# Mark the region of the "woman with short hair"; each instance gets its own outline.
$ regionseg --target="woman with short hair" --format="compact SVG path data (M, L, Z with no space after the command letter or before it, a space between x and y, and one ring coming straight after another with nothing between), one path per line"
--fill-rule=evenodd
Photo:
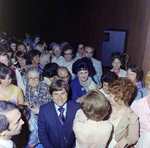
M59 64L53 63L49 63L45 65L43 70L44 82L48 84L50 87L51 84L57 76L57 70L59 66L57 65Z
M133 82L137 89L137 90L143 88L144 86L143 82L142 81L143 75L143 71L140 67L139 65L133 64L131 65L130 65L127 71L127 78L128 78Z
M60 45L58 44L54 44L52 47L52 52L54 56L52 56L52 61L50 62L55 63L57 63L60 67L61 62L65 59L63 58L65 57L61 56L61 52Z
M105 96L106 97L108 97L109 93L108 88L109 83L117 79L118 77L116 74L116 73L110 71L108 72L104 75L103 75L101 79L102 87L102 88L98 90L103 93Z
M62 52L62 56L64 57L64 61L63 59L62 62L61 61L60 66L64 66L67 67L67 68L69 71L72 77L71 78L72 81L76 76L73 74L72 70L72 66L75 61L74 62L75 53L73 47L69 46L71 45L66 45L65 47L64 45Z
M124 59L123 55L119 52L115 52L111 54L110 61L113 67L114 68L110 70L113 72L115 72L118 76L119 77L126 77L126 73L127 73L125 70L121 69L121 67L124 63Z
M113 81L114 82L109 83L109 94L108 98L112 108L112 111L110 116L109 121L113 124L114 128L112 137L111 142L110 144L114 143L114 147L112 148L122 148L133 145L137 142L139 135L139 124L137 115L130 109L128 105L128 101L130 100L131 96L135 89L132 81L127 78L119 78Z
M90 90L84 97L82 101L80 102L81 104L81 109L78 110L75 117L73 125L73 130L75 134L76 138L76 148L102 148L106 147L108 141L111 134L112 129L112 125L110 124L108 120L103 120L109 113L110 105L106 97L100 92L96 90Z
M21 88L20 88L16 86L15 87L16 81L16 79L14 71L12 69L1 63L0 64L0 99L3 100L12 102L18 105L19 104L24 104L24 98Z
M27 70L26 74L26 78L28 83L27 82L26 89L26 94L25 99L27 103L28 103L31 110L36 114L40 113L39 112L39 108L40 106L45 104L49 102L51 102L52 99L50 94L49 93L49 85L48 85L44 82L41 80L43 79L42 74L40 70L41 69L39 69L35 67L31 67Z
M38 67L40 62L40 53L41 55L40 51L39 51L35 49L34 50L30 50L27 54L27 64L31 65L29 66L32 67Z
M87 94L88 91L92 89L97 89L98 91L99 87L96 87L100 85L98 84L96 84L95 81L92 76L93 75L93 71L95 71L95 70L92 64L88 63L88 59L87 61L86 58L81 58L83 59L80 59L73 63L72 69L73 73L77 76L70 84L70 85L72 92L72 100L75 101L80 97L81 97L86 94Z

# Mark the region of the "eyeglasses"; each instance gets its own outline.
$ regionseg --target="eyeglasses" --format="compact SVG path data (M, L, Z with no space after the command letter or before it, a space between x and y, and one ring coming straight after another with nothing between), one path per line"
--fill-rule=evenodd
M31 77L27 79L30 81L34 81L32 80L37 81L39 80L39 77L34 77L36 78Z

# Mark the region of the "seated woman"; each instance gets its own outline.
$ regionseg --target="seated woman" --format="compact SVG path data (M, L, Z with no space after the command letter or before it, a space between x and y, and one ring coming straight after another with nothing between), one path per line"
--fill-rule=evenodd
M147 95L144 97L140 99L133 101L132 106L131 104L131 108L139 118L140 128L140 135L141 135L143 131L149 131L150 129L150 76L149 79L147 78L146 77L145 84L147 91ZM146 74L149 75L150 75L150 71Z
M92 75L92 72L94 68L92 64L87 63L87 60L83 59L81 59L77 60L77 61L73 63L72 70L75 75L77 75L77 76L70 84L70 85L72 92L72 101L76 101L79 97L81 97L86 94L89 90L93 89L97 89L98 90L100 86L100 85L95 83L94 79L89 75Z
M28 52L26 58L27 56L27 64L31 65L29 66L32 67L38 67L40 62L40 53L41 55L40 51L39 51L35 49L33 50L31 50Z
M52 51L54 56L52 56L52 61L50 62L55 63L57 63L60 67L61 62L65 59L63 58L65 57L61 56L61 52L60 45L58 44L54 44L52 47Z
M60 66L64 66L67 67L67 68L69 71L71 75L71 79L73 80L76 76L72 73L72 66L75 61L74 60L75 55L73 47L72 47L68 45L64 46L62 51L62 55L64 58L64 59L60 64Z
M45 65L44 68L43 72L44 82L50 86L51 84L57 76L57 70L59 66L57 65L59 64L53 63L49 63Z
M131 64L133 65L130 65L127 71L127 78L128 78L133 82L137 89L137 90L143 88L144 86L144 85L142 81L143 75L143 70L140 68L141 67L135 64Z
M109 93L108 88L108 84L113 81L117 79L119 77L113 72L110 71L108 72L104 75L102 76L101 81L101 82L103 86L101 89L98 90L103 93L105 96L106 97L108 98Z
M107 99L101 92L94 90L90 90L84 97L82 101L80 102L81 104L81 109L78 110L75 117L73 125L73 130L75 134L76 140L76 148L102 148L106 147L108 141L110 137L112 129L112 125L106 119L105 121L103 120L108 114L110 107L110 105Z
M111 142L110 144L112 144L115 146L112 148L124 148L124 147L133 145L137 142L139 135L139 124L137 115L128 107L128 102L131 96L135 89L132 81L126 78L117 78L119 79L112 81L114 82L109 83L109 89L108 89L110 94L109 94L108 98L110 102L112 108L112 112L110 116L109 121L113 124L114 128L114 129Z
M28 82L26 86L26 94L25 99L28 104L29 104L29 108L36 114L40 113L39 112L39 108L40 106L45 104L49 102L51 102L52 99L50 94L49 91L49 85L48 85L44 82L42 80L42 75L40 69L39 69L35 67L31 67L27 70L26 75L26 77Z
M21 88L18 87L14 85L16 82L15 74L13 70L5 65L1 63L0 64L0 99L3 100L12 102L18 105L19 104L24 104L24 98Z
M116 73L118 76L119 77L126 77L126 71L120 68L123 64L124 63L124 59L123 55L119 52L115 52L111 54L111 56L110 60L113 67L113 69L111 71Z
M22 79L20 72L15 68L12 67L11 66L11 64L10 60L8 56L5 52L1 52L0 55L0 62L4 64L9 67L11 67L15 73L16 77L17 82L16 80L17 85L16 83L16 85L22 89L25 95L25 86Z

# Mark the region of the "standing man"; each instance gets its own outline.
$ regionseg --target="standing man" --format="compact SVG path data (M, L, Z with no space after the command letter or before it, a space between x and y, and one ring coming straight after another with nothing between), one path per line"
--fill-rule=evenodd
M90 58L92 60L94 68L95 68L97 77L98 77L99 81L101 80L101 77L103 73L102 70L102 66L100 61L95 59L96 58L91 57L94 55L94 48L90 46L86 46L84 49L84 56Z
M40 107L40 110L38 120L38 129L40 141L44 147L45 148L70 148L74 147L75 141L75 136L73 130L72 131L73 122L76 113L79 108L80 110L80 104L76 103L77 102L67 101L68 99L69 88L70 89L68 84L62 80L55 80L50 86L50 93L52 96L53 102L51 102L45 105Z
M81 41L80 41L75 44L76 56L74 59L76 62L79 58L80 59L84 57L84 43Z
M13 148L13 144L14 145L12 141L11 140L12 136L17 135L20 133L22 126L24 123L22 119L21 118L21 114L18 109L16 105L10 102L5 101L1 101L0 99L0 148Z

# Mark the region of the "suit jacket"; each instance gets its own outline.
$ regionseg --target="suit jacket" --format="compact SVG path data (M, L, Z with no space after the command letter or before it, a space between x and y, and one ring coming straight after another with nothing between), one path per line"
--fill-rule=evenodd
M126 138L128 140L128 144L129 146L133 144L135 144L139 137L139 124L137 115L135 115L135 113L128 107L126 107L126 110L121 119L118 125L117 126L115 133L115 139L118 143L121 139Z
M45 148L60 148L60 144L59 146L60 141L58 128L57 123L58 117L54 104L54 102L51 102L45 105L40 107L40 110L38 118L38 127L39 137L40 141L44 147ZM74 144L75 140L75 136L72 129L73 123L73 119L74 121L75 115L77 110L80 109L80 104L76 103L77 102L68 101L67 104L67 109L65 122L62 128L63 132L63 139L66 143L66 147L64 148L72 148Z

